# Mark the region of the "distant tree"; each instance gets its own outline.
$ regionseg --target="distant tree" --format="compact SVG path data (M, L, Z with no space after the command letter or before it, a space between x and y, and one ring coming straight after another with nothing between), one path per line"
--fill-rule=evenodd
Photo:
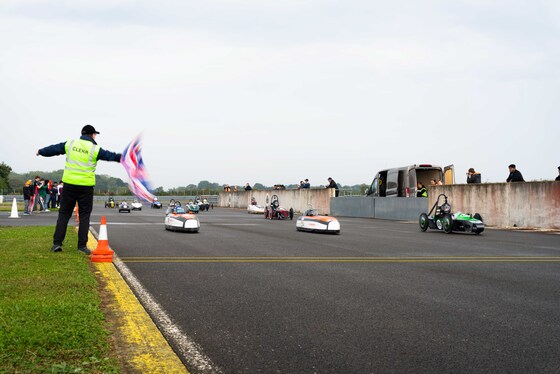
M258 190L264 190L268 189L268 187L260 183L256 183L253 185L253 189Z
M0 189L5 190L11 189L10 188L9 176L12 170L12 168L3 162L0 165Z
M197 188L201 190L210 189L212 184L208 181L204 180L199 182Z

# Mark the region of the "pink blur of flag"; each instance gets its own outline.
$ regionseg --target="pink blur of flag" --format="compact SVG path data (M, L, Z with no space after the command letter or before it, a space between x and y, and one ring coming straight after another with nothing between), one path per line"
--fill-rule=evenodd
M141 138L139 134L125 149L121 158L121 163L128 175L129 179L128 185L131 192L139 199L152 203L155 197L150 191L150 187L147 172L141 156Z

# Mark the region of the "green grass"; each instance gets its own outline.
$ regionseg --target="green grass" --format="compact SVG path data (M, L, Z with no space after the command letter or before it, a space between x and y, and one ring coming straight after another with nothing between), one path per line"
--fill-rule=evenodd
M8 202L6 202L0 203L0 211L7 212L11 212L12 206L12 201ZM18 202L17 204L19 213L23 213L24 203L22 202Z
M76 250L77 235L73 229L68 230L64 251L60 253L50 252L54 227L0 227L0 373L78 373L118 373L120 369L115 357L110 355L109 333L104 329L104 316L100 308L97 280L90 269L89 258Z
M9 201L11 202L6 202L0 203L0 212L11 212L13 202ZM18 213L21 215L22 214L23 214L24 207L24 203L22 202L17 202ZM58 208L49 208L51 212L58 211Z

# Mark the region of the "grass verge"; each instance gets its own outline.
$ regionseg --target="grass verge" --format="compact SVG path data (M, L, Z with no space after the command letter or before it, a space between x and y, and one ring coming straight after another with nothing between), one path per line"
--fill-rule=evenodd
M73 228L69 228L65 242L67 249L60 253L50 252L54 227L0 227L0 321L0 372L103 373L116 373L120 371L116 358L111 353L108 333L104 327L104 316L100 308L100 298L98 292L98 284L90 268L89 258L74 248L78 238Z
M9 202L0 203L0 212L11 212L13 202L11 201ZM17 207L19 215L20 214L22 214L24 209L24 202L17 202ZM49 208L51 212L56 211L58 211L58 208Z

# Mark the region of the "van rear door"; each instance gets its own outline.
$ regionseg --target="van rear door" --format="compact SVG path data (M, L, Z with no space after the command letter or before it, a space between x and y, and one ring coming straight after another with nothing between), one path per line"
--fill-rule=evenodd
M386 196L389 197L397 197L398 195L399 170L397 169L390 169L387 175L387 183Z
M444 167L443 182L443 184L453 184L455 183L454 166L455 165L449 165Z

